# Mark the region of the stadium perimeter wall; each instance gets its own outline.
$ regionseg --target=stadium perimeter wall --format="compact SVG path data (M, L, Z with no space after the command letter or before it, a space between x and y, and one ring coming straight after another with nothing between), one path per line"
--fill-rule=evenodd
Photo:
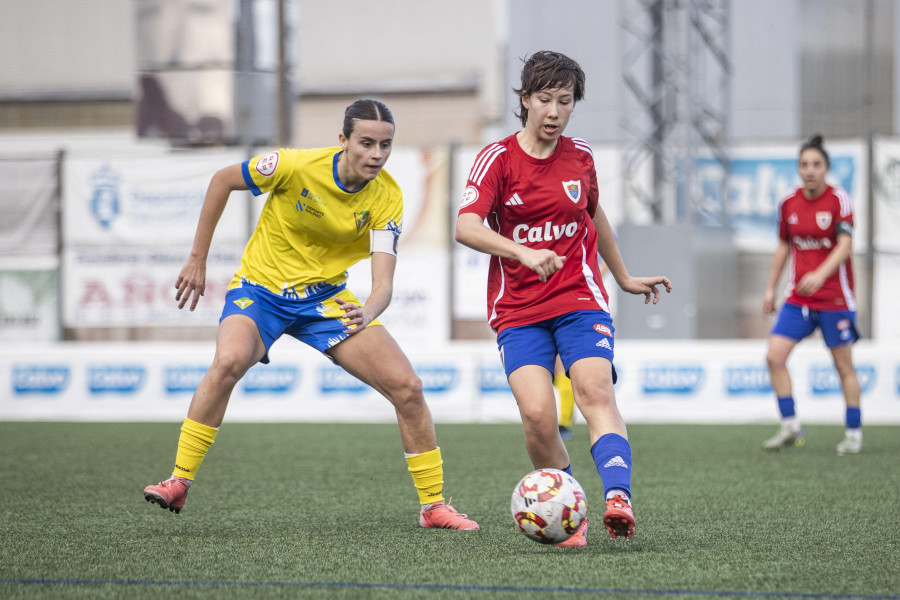
M71 343L6 344L0 350L0 421L182 421L193 392L213 358L213 343ZM622 340L616 343L617 399L628 423L777 423L777 411L764 361L765 341L654 341ZM380 395L299 342L285 338L272 347L270 365L255 365L235 388L225 420L231 422L394 422L393 408ZM437 423L518 422L518 413L493 342L461 342L424 347L405 344L413 365L422 380L431 410ZM839 381L820 339L799 344L790 362L800 418L806 423L843 423L843 404ZM853 350L862 388L864 422L868 424L900 424L900 345L861 340Z

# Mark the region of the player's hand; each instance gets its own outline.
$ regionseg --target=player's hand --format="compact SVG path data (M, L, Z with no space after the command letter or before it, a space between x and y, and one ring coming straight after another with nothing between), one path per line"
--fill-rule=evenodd
M205 261L191 257L185 264L182 269L175 284L177 291L174 299L178 302L178 308L181 309L190 301L190 311L195 310L200 298L205 292L205 288L206 266Z
M630 277L620 285L622 290L634 294L643 294L645 297L644 304L651 302L654 304L658 303L660 296L660 291L657 286L663 285L667 293L671 293L672 287L670 280L664 276L654 276L652 277Z
M803 276L798 283L796 288L799 295L806 296L811 296L820 289L824 284L825 278L820 276L816 271L810 271Z
M775 294L774 290L766 290L763 302L763 316L768 315L773 313L776 311L775 304Z
M352 335L366 328L373 319L366 314L364 307L348 302L339 297L334 299L345 313L342 321L346 327L345 331L348 335Z
M545 282L554 273L562 269L565 260L565 256L561 257L551 250L545 249L536 250L523 247L527 252L520 258L520 262L537 273L541 282Z

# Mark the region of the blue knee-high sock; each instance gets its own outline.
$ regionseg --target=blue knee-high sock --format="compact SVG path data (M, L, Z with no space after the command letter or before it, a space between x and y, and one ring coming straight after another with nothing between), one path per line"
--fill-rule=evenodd
M846 419L845 421L847 429L859 429L861 426L861 409L858 407L847 407L846 412Z
M571 464L569 464L563 471L570 475L571 476L573 476L572 471Z
M631 448L628 440L619 434L611 433L600 437L591 448L591 454L601 477L604 487L604 495L613 489L622 489L631 498L631 479L632 461Z
M795 416L795 404L794 400L792 396L785 397L778 397L777 399L780 412L782 418L787 418Z

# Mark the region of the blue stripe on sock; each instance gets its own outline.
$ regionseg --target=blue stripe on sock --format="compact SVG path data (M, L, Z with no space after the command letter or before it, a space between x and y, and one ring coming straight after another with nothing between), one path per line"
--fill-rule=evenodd
M780 413L783 418L794 417L795 415L795 404L794 400L792 396L785 397L780 397L777 399Z
M846 410L846 427L849 429L857 429L861 427L861 409L858 407L848 407Z
M628 440L619 434L611 433L600 437L591 448L591 453L604 486L604 495L614 488L624 490L630 499L631 493L631 482L632 460L631 448Z

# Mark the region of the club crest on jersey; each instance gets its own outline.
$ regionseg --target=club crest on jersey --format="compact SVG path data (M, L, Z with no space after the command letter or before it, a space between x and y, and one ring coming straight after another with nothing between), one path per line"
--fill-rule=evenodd
M576 203L580 200L581 190L581 181L579 180L570 181L562 182L563 187L567 195L572 201Z
M820 229L824 230L828 228L832 221L832 213L825 211L818 211L815 216L816 222Z
M358 233L369 223L370 219L370 211L353 212L355 218L357 233Z
M275 151L262 156L256 163L255 168L257 172L266 177L273 175L277 167L279 160L279 153Z

